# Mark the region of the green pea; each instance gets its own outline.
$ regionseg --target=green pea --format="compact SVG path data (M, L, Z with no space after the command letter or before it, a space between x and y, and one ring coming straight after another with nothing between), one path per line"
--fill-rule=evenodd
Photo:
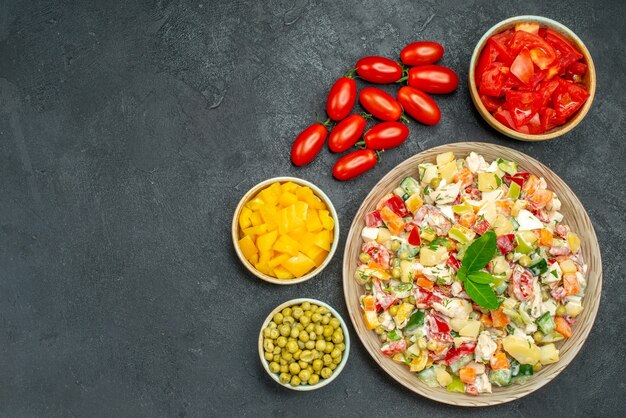
M567 312L565 306L561 305L556 309L556 316L561 316L559 317L565 316Z
M302 341L298 340L297 343L300 350L304 349L305 347L305 343Z
M275 346L273 352L274 355L280 354L281 352L281 347Z
M300 358L300 360L305 362L306 363L313 361L313 355L311 351L309 350L304 350L301 355Z
M291 328L288 326L290 325L283 324L278 328L280 335L284 337L288 337L290 334Z
M321 370L320 374L322 378L327 379L331 377L333 372L332 371L330 368L326 367Z
M270 321L270 323L268 325L269 328L272 329L273 329L277 328L277 324L273 321Z
M283 318L283 317L282 313L279 312L274 315L273 320L276 324L282 324Z
M289 364L289 372L293 375L297 375L300 371L300 365L296 362L294 362Z
M311 316L311 320L315 323L319 323L321 321L322 317L323 316L316 312Z
M311 309L311 305L310 302L306 301L307 302L302 303L301 308L305 311L309 311Z
M292 316L287 316L283 318L283 324L285 324L289 326L292 326L294 324L295 320Z
M283 359L280 354L275 354L273 360L274 362L278 362L280 366L281 365L288 365L288 364L287 360Z
M395 240L393 240L391 246L392 251L396 251L401 247L401 243L399 241Z
M341 353L340 355L332 360L333 364L338 365L340 362L341 364L342 358Z
M334 359L341 356L341 351L336 348L334 348L330 354L330 356Z
M331 363L328 367L332 370L330 371L334 371L336 369L337 365L337 364L334 363L335 359L333 359L333 363Z
M318 383L319 381L319 375L315 374L312 374L309 379L308 382L309 385L314 385Z
M319 313L320 315L324 315L329 313L330 312L327 307L321 306L316 310L316 313Z
M537 331L533 333L533 338L536 343L541 343L544 337L544 335L541 331Z
M400 279L401 275L401 269L397 267L396 267L392 269L392 277L395 279Z
M305 331L308 333L310 333L314 331L315 327L315 325L311 323L309 324L305 327Z
M300 317L300 323L304 326L306 327L310 322L310 318L305 314Z
M298 376L301 380L303 382L308 382L311 376L311 373L307 370L301 370Z
M286 317L291 316L292 312L292 308L288 307L287 307L282 310L282 313L285 318Z
M385 329L381 326L379 326L375 328L375 333L378 335L382 335L385 331Z
M300 349L296 351L293 355L293 359L295 360L299 360L300 356L302 352Z
M324 367L325 366L327 366L331 364L332 362L332 358L329 354L325 354L322 359Z
M299 377L297 376L292 376L290 384L292 385L290 386L299 386L301 383L301 381Z
M323 333L324 337L331 337L334 331L334 328L330 325L328 325L324 327L324 331Z
M339 328L340 324L340 321L336 318L332 318L330 321L330 325L334 328L336 329Z
M280 348L282 348L286 346L287 342L287 338L283 336L281 336L276 339L276 345Z
M316 325L314 328L314 332L319 336L323 335L324 329L325 328L321 325Z
M272 340L270 339L264 339L263 344L263 346L266 352L273 352L274 348L274 345Z
M342 353L345 349L345 344L343 343L337 343L339 344L335 344L335 348L340 350Z
M299 337L298 337L300 341L305 342L309 340L309 334L305 331L304 330L299 333Z
M389 308L389 312L391 316L396 316L398 311L398 307L397 305L393 305Z
M310 340L305 343L305 348L309 350L311 350L315 348L315 346L316 342L314 340Z
M270 337L271 339L275 339L279 337L280 333L279 333L278 329L275 328L270 331Z
M322 340L317 340L315 343L315 348L319 351L324 351L324 350L326 346L326 341Z
M434 178L430 181L430 185L433 189L437 189L441 183L442 179L437 177L438 178Z
M312 366L312 367L314 371L319 372L322 368L324 364L322 360L321 359L317 359L313 361Z
M264 338L270 338L271 329L267 327L263 329L263 334Z
M286 384L290 383L291 380L291 376L288 374L284 372L280 374L279 379L281 383L286 385Z
M313 312L309 310L304 312L304 316L308 317L309 319L310 321L310 319L313 314Z
M331 342L326 342L326 346L324 350L323 351L328 354L331 353L334 348L334 344Z
M333 332L332 339L333 343L338 344L336 343L341 343L344 341L344 337L342 333L335 332L334 334Z
M530 265L531 261L530 257L527 255L523 255L518 261L519 264L523 267L527 267Z
M298 330L300 329L295 327L290 330L290 337L293 338L298 338L300 330Z
M282 350L284 351L281 353L281 357L288 362L292 360L293 358L293 354L287 351Z
M359 255L359 260L364 264L368 264L371 259L371 256L368 254L364 252L361 252Z
M287 351L292 354L298 351L298 345L295 340L291 340L287 342L286 347Z
M322 318L321 322L324 326L325 325L329 324L330 320L330 316L328 315L324 315Z
M271 352L267 352L267 350L264 354L264 358L268 361L273 361L273 353Z
M317 310L318 306L314 304L311 304L309 310L310 311L313 313Z
M303 312L302 308L298 307L295 307L292 311L292 316L297 320L299 320L303 314Z
M281 365L280 368L280 372L283 373L287 373L289 372L288 365Z

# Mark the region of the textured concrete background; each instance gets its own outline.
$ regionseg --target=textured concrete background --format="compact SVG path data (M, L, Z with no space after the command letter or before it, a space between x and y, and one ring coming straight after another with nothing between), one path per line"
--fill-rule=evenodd
M625 6L621 0L597 4L574 1L387 1L256 1L62 2L0 1L0 416L349 416L444 416L462 413L469 416L624 416L626 390L624 260L626 243L623 171L626 155L624 130ZM598 318L589 339L574 362L554 382L522 400L488 410L462 410L424 399L399 386L375 365L352 332L353 346L347 367L332 385L309 394L282 390L266 376L258 360L256 338L263 317L280 302L299 296L319 297L346 314L341 285L341 254L349 223L366 193L387 171L407 157L435 145L468 140L492 142L518 149L546 163L572 187L587 209L597 231L604 261L604 287ZM468 62L475 43L487 28L506 17L532 13L556 19L573 29L589 47L599 74L596 101L583 123L567 136L547 143L527 144L507 139L488 127L474 110L465 87ZM312 121L322 118L329 85L362 55L379 54L396 57L404 44L419 39L438 40L447 50L442 63L459 72L462 86L453 95L437 97L444 118L436 128L410 123L411 139L400 148L385 153L378 167L352 183L336 183L329 174L336 157L325 151L309 167L296 169L287 156L294 136ZM241 196L256 182L277 175L295 175L315 182L334 200L343 227L339 252L323 275L301 286L277 287L251 278L236 258L230 240L231 213Z

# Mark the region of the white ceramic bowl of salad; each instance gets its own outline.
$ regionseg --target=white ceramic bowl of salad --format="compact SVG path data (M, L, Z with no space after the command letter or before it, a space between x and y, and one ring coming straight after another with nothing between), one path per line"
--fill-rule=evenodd
M297 298L285 302L278 306L270 313L262 324L258 339L258 351L261 362L265 370L272 379L282 386L288 389L298 391L312 391L323 387L329 384L341 373L348 359L350 350L350 338L348 329L344 320L335 309L326 303L313 298ZM313 361L323 361L322 365L319 370L313 370L309 372L318 376L316 382L311 381L307 384L303 382L294 385L292 382L285 382L281 381L282 372L271 371L271 361L266 358L266 351L265 342L268 336L264 335L264 330L270 326L270 324L276 320L276 315L284 313L286 308L293 308L294 306L307 307L313 306L316 310L320 308L324 309L323 314L339 321L333 333L337 333L337 328L341 330L341 341L335 339L336 335L331 335L332 340L325 339L318 336L318 340L324 340L326 345L330 343L334 343L334 348L340 352L340 357L337 357L333 350L326 350L325 354L339 360L338 363L322 358L308 362L314 366ZM298 347L303 353L306 347ZM324 377L324 373L330 373L330 377ZM330 324L324 324L324 326L334 326L329 320ZM338 344L343 344L343 347L337 348ZM284 345L283 350L289 346ZM285 318L282 316L280 322ZM295 322L299 322L296 318ZM320 348L319 345L315 348Z
M461 406L488 406L510 401L532 392L550 381L573 360L589 333L597 313L602 279L601 259L595 232L587 214L575 195L559 177L536 160L511 149L484 143L460 143L436 147L412 157L395 168L376 185L359 209L348 236L344 258L344 291L351 319L361 340L376 362L399 383L418 393L438 401Z

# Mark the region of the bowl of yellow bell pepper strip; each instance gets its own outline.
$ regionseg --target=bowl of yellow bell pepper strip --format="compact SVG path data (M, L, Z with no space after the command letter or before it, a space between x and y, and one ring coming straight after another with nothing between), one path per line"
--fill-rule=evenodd
M300 283L310 279L321 272L329 263L336 250L339 237L339 225L336 210L327 195L315 185L305 180L292 177L277 177L263 181L252 188L242 197L235 211L232 224L232 238L236 253L246 268L257 277L268 282L284 285Z

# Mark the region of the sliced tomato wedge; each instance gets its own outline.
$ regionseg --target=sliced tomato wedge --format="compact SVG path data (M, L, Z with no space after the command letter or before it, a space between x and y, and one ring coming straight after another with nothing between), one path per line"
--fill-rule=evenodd
M559 79L559 86L554 93L553 98L553 104L558 118L566 119L572 115L585 103L589 96L589 93L582 87L570 81Z
M558 78L549 81L543 82L541 86L538 91L541 97L541 100L538 108L542 109L547 106L555 91L560 85Z
M475 71L475 82L478 87L482 79L482 76L486 68L495 61L498 55L498 52L494 45L492 39L489 39L479 58Z
M577 62L572 63L571 65L567 67L567 71L571 72L572 74L583 75L587 72L587 66L585 63L577 61Z
M527 125L529 130L530 134L541 134L545 132L541 123L540 115L539 113L535 113L535 114L530 120Z
M509 46L509 42L516 32L512 29L503 32L495 35L490 38L493 42L494 46L498 53L498 59L502 62L507 66L511 65L515 56L516 55L510 53Z
M502 99L495 97L485 95L481 95L480 97L482 102L487 109L487 110L491 112L495 111L500 107L502 106L504 102Z
M495 62L486 67L485 71L483 72L479 89L479 94L497 97L501 95L507 75L509 70L508 67L504 67L503 63Z
M541 102L541 96L536 92L529 92L515 91L511 90L506 93L506 108L510 111L514 126L517 128L527 124L539 109Z
M547 42L539 36L525 31L517 31L511 39L510 42L509 49L511 54L516 55L524 48L528 48L532 61L541 69L545 69L554 62L557 57L555 49Z
M548 131L564 123L566 119L558 118L556 112L553 108L548 107L541 112L541 121L542 127L544 131Z
M524 48L517 56L513 62L510 68L510 72L518 79L525 84L529 84L534 78L534 66L528 49Z

